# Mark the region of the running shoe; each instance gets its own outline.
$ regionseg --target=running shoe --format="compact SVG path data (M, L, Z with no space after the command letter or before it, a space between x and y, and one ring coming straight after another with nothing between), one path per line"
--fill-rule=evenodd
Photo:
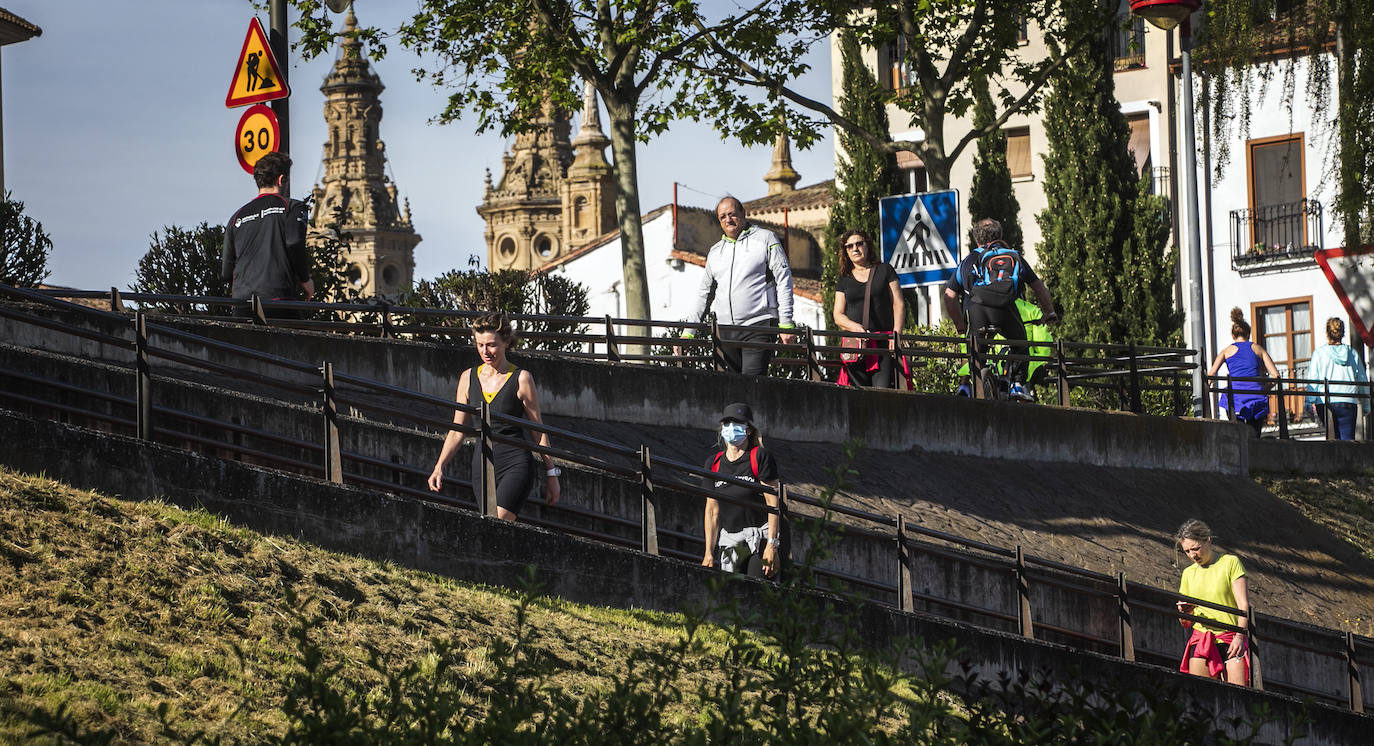
M1035 397L1031 391L1027 389L1023 383L1012 383L1008 391L1009 398L1019 401L1030 402L1035 401Z

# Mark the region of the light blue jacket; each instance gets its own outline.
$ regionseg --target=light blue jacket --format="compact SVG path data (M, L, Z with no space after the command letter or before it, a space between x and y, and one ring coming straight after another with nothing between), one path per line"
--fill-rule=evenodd
M1349 345L1323 345L1313 352L1305 378L1330 381L1331 403L1359 403L1367 413L1370 408L1369 399L1350 395L1368 392L1368 387L1348 385L1349 382L1368 382L1367 371L1359 357ZM1319 404L1323 402L1324 387L1320 384L1308 384L1307 404Z

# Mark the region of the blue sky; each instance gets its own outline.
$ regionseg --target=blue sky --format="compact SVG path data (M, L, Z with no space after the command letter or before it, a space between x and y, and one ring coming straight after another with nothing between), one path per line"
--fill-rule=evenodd
M236 163L234 134L242 109L226 110L224 100L253 7L249 0L141 0L131 3L85 0L0 0L0 6L44 29L40 38L2 48L5 185L54 239L48 283L90 289L127 288L152 233L167 225L219 224L254 194L252 179ZM416 279L467 266L469 253L485 254L482 222L474 210L481 200L484 168L499 177L503 138L496 134L474 135L475 119L439 126L427 122L442 110L447 94L413 78L417 57L392 43L388 56L375 66L385 85L381 133L401 195L409 198L416 227L424 239L416 251ZM771 151L768 147L742 148L701 123L681 122L639 151L643 210L671 202L673 181L685 184L679 199L686 204L712 206L716 195L732 192L746 199L764 195ZM325 135L319 86L332 63L332 55L290 65L293 187L300 194L317 180ZM808 151L792 153L805 185L833 176L833 145L829 137ZM358 0L359 22L393 29L414 5L409 2ZM829 52L820 48L812 60L814 71L802 86L813 95L829 101Z

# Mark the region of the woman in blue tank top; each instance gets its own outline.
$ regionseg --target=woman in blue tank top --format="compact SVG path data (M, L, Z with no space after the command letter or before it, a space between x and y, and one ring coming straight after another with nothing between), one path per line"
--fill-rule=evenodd
M1233 342L1218 353L1208 372L1208 376L1215 376L1223 363L1227 366L1227 376L1242 378L1260 378L1267 372L1268 376L1277 379L1279 374L1271 358L1265 349L1250 342L1251 326L1246 322L1240 309L1234 307L1231 312ZM1248 391L1262 392L1268 385L1257 381L1232 380L1229 387L1235 390L1233 394L1222 393L1219 397L1218 404L1219 412L1226 412L1230 418L1250 425L1258 436L1269 415L1268 395L1261 393L1244 393ZM1228 388L1226 380L1214 382L1220 388Z

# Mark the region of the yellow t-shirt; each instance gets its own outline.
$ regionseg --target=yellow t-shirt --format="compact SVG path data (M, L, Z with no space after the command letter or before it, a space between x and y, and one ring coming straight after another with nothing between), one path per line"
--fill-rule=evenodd
M1233 590L1233 580L1247 575L1240 561L1235 555L1225 554L1214 560L1210 565L1204 566L1192 564L1183 571L1179 590L1181 594L1223 605L1236 607L1237 603ZM1233 626L1237 625L1237 615L1202 606L1196 606L1192 613L1197 616L1216 620ZM1196 622L1197 628L1216 633L1228 631Z

